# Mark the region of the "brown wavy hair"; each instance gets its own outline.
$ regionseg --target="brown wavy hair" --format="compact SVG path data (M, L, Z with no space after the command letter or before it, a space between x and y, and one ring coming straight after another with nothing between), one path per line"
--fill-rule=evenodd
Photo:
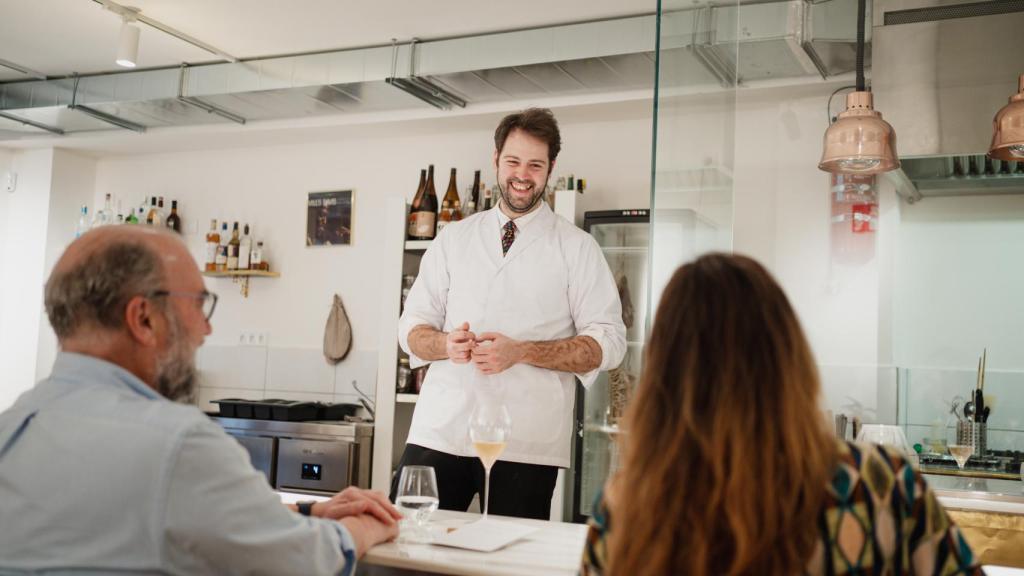
M607 573L624 576L657 575L725 576L746 574L789 576L804 572L816 547L819 517L836 461L836 445L819 413L819 380L812 354L791 305L771 275L753 259L736 255L710 254L678 269L663 292L647 349L643 376L624 420L623 467L609 487L610 523Z

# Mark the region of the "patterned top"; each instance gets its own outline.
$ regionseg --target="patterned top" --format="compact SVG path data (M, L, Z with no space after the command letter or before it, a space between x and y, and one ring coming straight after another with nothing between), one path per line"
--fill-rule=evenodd
M984 575L977 560L958 528L948 516L923 478L900 453L882 446L840 442L839 460L820 519L820 540L805 573L810 576L927 574L932 575ZM611 526L608 509L600 495L590 525L581 568L581 576L600 576L606 563L606 543Z

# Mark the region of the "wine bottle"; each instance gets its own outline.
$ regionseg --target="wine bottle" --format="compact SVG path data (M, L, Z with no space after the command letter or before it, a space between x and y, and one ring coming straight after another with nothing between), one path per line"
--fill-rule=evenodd
M441 210L437 224L437 231L439 232L448 224L454 221L461 220L461 209L457 186L456 172L456 168L452 168L448 187L442 202Z
M467 205L466 216L470 215L476 212L481 205L480 202L480 170L476 170L474 174L474 180L472 188L467 201Z
M438 207L438 200L434 186L433 175L434 169L433 165L429 165L427 175L427 180L422 198L418 209L415 214L415 229L412 238L418 240L432 240L436 234L436 226Z
M410 207L407 225L407 239L416 239L416 234L417 214L420 210L426 186L426 170L421 168L419 183Z

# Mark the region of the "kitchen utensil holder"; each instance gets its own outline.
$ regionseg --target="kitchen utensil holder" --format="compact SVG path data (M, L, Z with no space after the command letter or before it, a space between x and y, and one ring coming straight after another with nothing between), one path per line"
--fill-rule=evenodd
M956 438L959 445L972 445L974 448L974 456L984 456L987 452L987 423L968 420L958 421Z

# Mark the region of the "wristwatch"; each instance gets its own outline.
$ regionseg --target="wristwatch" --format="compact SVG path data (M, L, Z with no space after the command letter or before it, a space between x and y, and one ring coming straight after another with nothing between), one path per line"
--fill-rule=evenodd
M300 501L296 502L297 509L298 513L304 516L312 516L312 509L316 501L308 500L310 501Z

